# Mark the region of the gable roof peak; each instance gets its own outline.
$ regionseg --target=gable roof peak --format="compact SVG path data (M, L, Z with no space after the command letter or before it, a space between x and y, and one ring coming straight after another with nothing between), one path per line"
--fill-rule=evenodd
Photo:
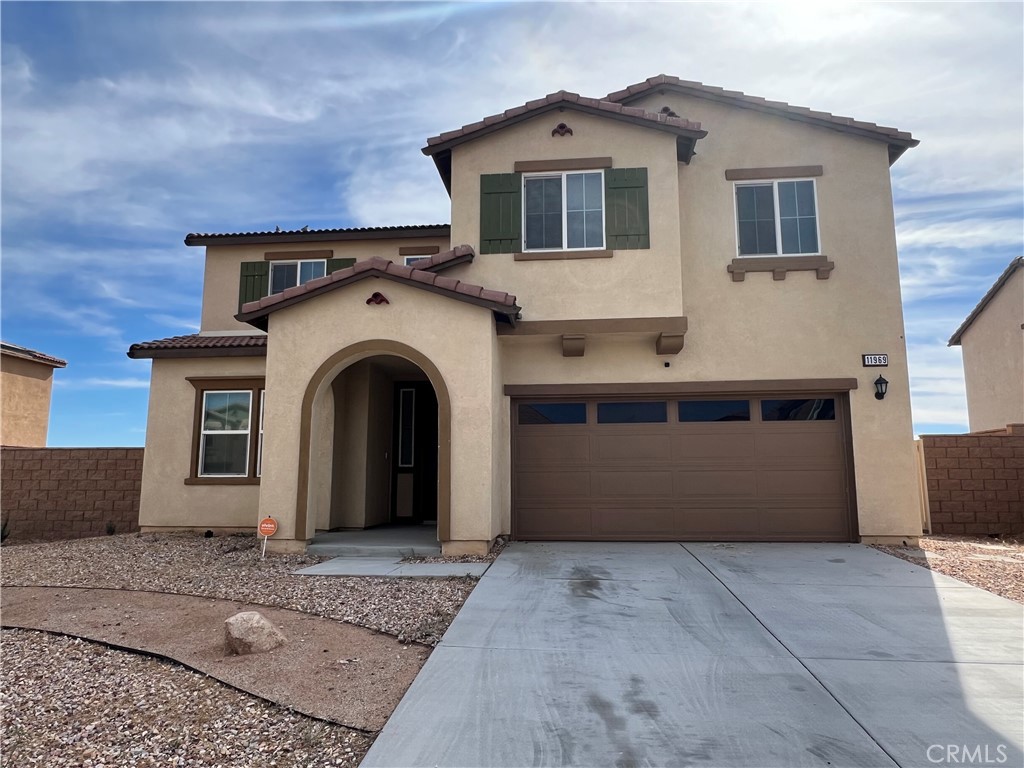
M815 125L886 142L889 146L890 166L907 149L920 144L909 133L893 128L786 103L749 95L742 92L682 79L675 76L660 74L605 96L609 102L627 104L659 89L671 90L693 96L721 102Z
M369 278L382 278L438 293L447 297L477 305L491 310L497 318L514 325L520 310L515 296L506 292L492 290L438 274L434 271L403 265L381 257L371 257L325 276L245 304L235 318L241 322L246 322L262 330L267 330L268 317L271 313L329 291ZM469 245L461 245L439 257L465 258L475 253Z
M613 102L606 99L585 97L573 92L561 90L526 103L430 138L422 149L422 153L433 158L447 190L451 193L451 150L458 145L480 138L515 124L554 110L568 109L670 133L676 136L678 158L687 164L693 155L695 142L708 134L699 123L661 112L650 112L642 108Z
M1019 256L1014 258L981 299L972 311L949 339L947 346L961 346L962 336L981 314L1002 288L1018 270L1024 268L1024 257Z

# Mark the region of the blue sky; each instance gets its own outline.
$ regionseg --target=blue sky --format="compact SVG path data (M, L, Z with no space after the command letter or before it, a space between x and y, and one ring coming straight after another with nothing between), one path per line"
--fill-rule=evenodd
M1012 258L1024 251L1024 135L1024 26L1020 3L763 4L161 3L1 3L2 47L2 338L69 360L55 376L50 445L141 445L144 440L150 364L124 356L130 343L197 330L204 250L182 245L187 232L449 222L448 200L431 161L418 152L426 138L562 88L597 97L661 72L909 130L923 142L893 166L893 179L916 431L966 431L967 419L959 348L946 349L946 340Z

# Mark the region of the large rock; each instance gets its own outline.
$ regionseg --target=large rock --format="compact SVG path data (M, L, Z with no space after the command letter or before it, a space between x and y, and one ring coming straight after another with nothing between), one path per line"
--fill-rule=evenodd
M286 637L269 621L261 613L254 611L239 612L225 621L225 649L227 654L244 655L265 652L281 646L286 642Z

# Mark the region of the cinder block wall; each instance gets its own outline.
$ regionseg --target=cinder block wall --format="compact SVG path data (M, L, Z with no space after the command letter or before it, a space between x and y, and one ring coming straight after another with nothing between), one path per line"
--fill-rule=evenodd
M1008 429L1006 434L954 435L922 435L932 533L977 535L994 534L1010 535L1024 533L1024 435Z
M29 539L46 540L67 539L106 535L111 524L116 533L137 532L143 456L143 448L25 448L4 446L0 451L0 517L8 523L9 541Z

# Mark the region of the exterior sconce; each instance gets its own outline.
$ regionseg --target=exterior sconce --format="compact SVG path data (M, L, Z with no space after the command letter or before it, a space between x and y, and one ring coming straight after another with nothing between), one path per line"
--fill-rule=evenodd
M875 398L878 400L883 400L887 392L887 387L889 382L880 375L874 382L875 392Z

